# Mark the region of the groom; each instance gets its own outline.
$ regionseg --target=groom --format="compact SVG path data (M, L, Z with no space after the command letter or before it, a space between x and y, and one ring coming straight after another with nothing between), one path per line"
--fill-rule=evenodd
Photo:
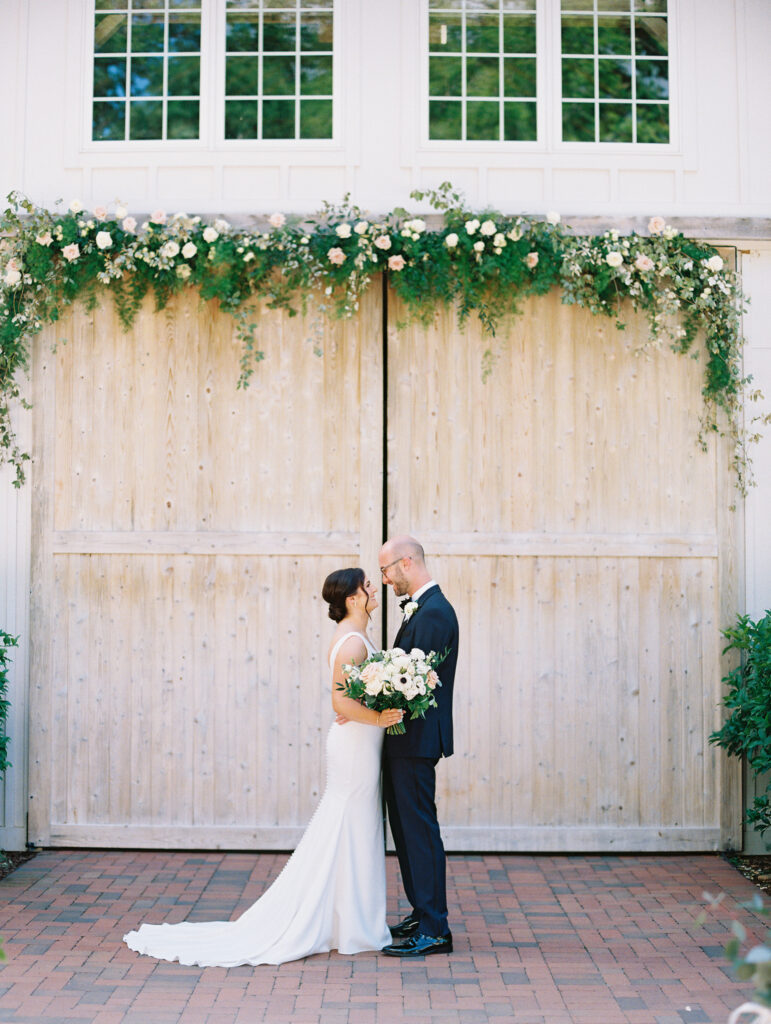
M405 719L406 734L384 737L383 782L388 814L406 894L412 907L411 913L390 931L395 940L406 940L386 946L382 951L388 956L411 957L452 952L452 937L448 926L446 896L446 860L435 807L435 766L440 757L453 754L452 697L458 650L458 625L455 612L426 569L423 547L411 536L399 536L385 542L379 556L381 577L401 600L404 617L393 644L409 652L413 648L447 654L437 669L442 685L434 691L438 707L427 710L425 718Z

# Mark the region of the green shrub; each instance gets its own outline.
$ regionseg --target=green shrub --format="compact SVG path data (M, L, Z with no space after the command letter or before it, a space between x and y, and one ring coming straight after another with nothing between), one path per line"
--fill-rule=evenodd
M748 616L739 616L735 627L724 631L723 635L730 641L723 651L738 650L741 656L740 664L723 679L729 690L722 701L731 713L721 729L711 734L710 741L726 750L731 755L746 759L749 767L755 777L771 772L771 611L767 611L756 623ZM753 807L747 810L747 820L761 835L771 827L771 781L764 793L755 798Z
M6 698L9 660L9 648L18 646L19 637L14 637L0 629L0 774L1 776L10 765L7 759L7 749L9 740L6 731L6 724L9 702Z

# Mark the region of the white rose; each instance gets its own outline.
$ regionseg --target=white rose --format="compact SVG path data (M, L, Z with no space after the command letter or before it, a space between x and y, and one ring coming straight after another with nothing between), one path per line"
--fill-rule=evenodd
M122 205L117 205L115 209L115 217L117 220L121 220L125 218L128 214L127 208Z
M374 239L374 245L378 248L382 250L386 250L390 248L392 243L391 242L390 236L386 234L383 234Z
M522 232L520 228L515 226L507 233L507 237L514 242L518 241L522 236Z
M192 241L188 241L182 249L182 256L186 259L191 259L197 252L197 247Z
M353 231L359 235L363 235L369 229L369 224L366 220L362 220L357 223L354 227Z
M122 225L123 230L127 233L134 233L136 229L136 218L128 216L122 220Z
M622 265L623 261L623 257L621 253L616 250L612 250L605 256L606 263L610 266L616 268Z
M659 216L650 217L648 224L648 231L653 235L659 235L664 231L666 224L665 219Z
M350 224L346 223L340 223L335 229L336 235L341 239L346 239L351 237L352 230Z
M211 226L207 226L203 232L203 239L208 243L212 243L216 241L219 236L218 232L215 228Z
M454 248L458 245L459 239L457 233L451 233L446 236L445 241L445 245L449 248Z
M678 234L677 230L673 227L668 225L665 229L663 233L663 237L667 240L672 240Z
M180 252L180 248L177 242L173 240L170 240L163 245L160 250L160 255L165 258L170 259L176 256Z
M723 260L718 254L714 255L704 262L705 266L712 272L715 273L721 271L724 265Z
M176 267L176 271L177 275L183 280L189 278L191 275L191 268L186 264L182 264Z
M413 648L410 652L410 658L414 661L424 661L425 657L425 652L421 649L417 648Z
M488 219L484 221L481 225L480 230L481 234L488 237L494 235L497 230L496 225L494 221Z
M83 210L83 206L82 202L74 198L69 205L69 210L75 214L79 213Z
M42 246L51 246L53 239L50 231L46 231L36 237L36 242Z
M13 287L19 283L21 279L21 275L20 271L9 266L6 270L4 281L9 287Z
M112 239L110 233L105 231L99 231L96 236L96 244L99 249L103 250L111 247L112 243Z
M473 245L473 249L478 252L482 252L484 249L484 241L478 241Z
M214 222L214 227L220 234L229 231L230 225L228 221L224 219L216 219Z
M269 224L273 227L279 229L285 225L286 221L286 216L279 212L275 212L268 219Z
M496 247L501 248L505 247L507 243L505 238L502 233L496 233L494 238L493 243Z
M556 211L548 211L546 214L546 221L552 225L556 225L560 223L561 219L561 215Z
M480 225L479 220L475 219L471 219L465 223L465 229L468 235L472 235L476 232Z
M426 225L424 221L420 219L413 219L404 223L404 228L414 233L419 234L425 231Z
M107 218L107 209L102 206L96 206L94 209L94 215L98 221L103 221Z

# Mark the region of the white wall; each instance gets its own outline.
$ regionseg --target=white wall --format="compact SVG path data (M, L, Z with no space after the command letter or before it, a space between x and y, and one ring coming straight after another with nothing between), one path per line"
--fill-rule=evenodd
M771 242L761 243L748 243L747 250L741 257L742 286L752 299L744 319L744 328L746 339L744 366L745 372L753 377L752 387L759 387L766 399L761 403L749 403L747 407L747 420L754 415L771 412L771 268ZM771 429L766 428L763 438L751 451L757 484L750 492L745 505L747 558L746 571L746 610L754 619L762 616L771 606Z
M766 428L764 437L753 450L752 455L757 483L748 496L745 507L746 565L745 611L756 620L771 608L771 466L771 429ZM746 341L744 371L753 376L753 386L760 388L765 396L765 402L748 406L748 415L771 411L771 275L771 242L749 244L741 256L743 287L753 297L744 321ZM748 854L765 854L769 852L768 835L764 839L751 828L744 828L744 852ZM751 807L754 797L763 794L771 779L765 776L755 779L745 770L745 804Z
M13 99L0 104L0 197L16 187L42 205L77 197L90 206L120 199L137 212L157 208L231 214L315 211L323 200L338 201L347 190L358 204L375 212L409 204L409 190L451 179L477 208L489 204L510 213L559 209L565 215L635 216L653 213L694 218L767 218L771 216L771 126L767 106L771 90L771 2L767 0L669 0L673 18L673 56L679 71L675 101L676 140L670 150L655 153L594 147L568 151L558 145L521 147L420 144L420 49L422 0L337 0L341 79L339 140L331 144L281 146L259 143L158 148L152 145L100 146L88 142L89 32L92 0L0 0L0 94ZM14 661L10 729L14 766L6 780L0 818L0 849L23 844L26 799L24 777L28 645L29 531L29 488L17 493L7 471L0 474L0 627L22 635L22 647ZM758 482L746 505L746 608L754 616L771 606L771 547L768 524L771 501L771 436L753 454ZM742 263L745 288L754 301L746 322L746 367L771 397L771 247L749 242ZM552 29L559 0L541 0L544 10L551 6ZM216 20L215 0L203 0ZM751 236L767 230L756 221Z
M450 179L464 189L473 206L489 204L510 212L559 210L569 214L662 213L666 215L769 216L771 207L767 184L771 163L771 133L766 105L771 89L771 64L766 57L771 31L771 4L766 0L671 0L675 140L670 148L544 145L420 143L422 0L337 0L340 137L334 144L236 142L93 144L88 140L91 0L2 0L0 14L0 89L17 100L2 113L8 127L0 159L0 193L16 186L44 205L77 196L92 205L120 198L135 210L146 211L159 206L201 212L313 211L326 199L337 202L347 190L364 207L378 212L407 203L410 190ZM540 0L542 38L556 33L560 0ZM538 89L547 106L557 79L543 65ZM223 0L204 0L204 19L216 29ZM203 91L217 90L217 75L213 69Z
M12 484L15 475L7 465L0 468L0 630L20 638L18 647L10 649L10 661L7 698L11 701L5 728L9 741L7 756L12 765L0 780L0 850L24 850L27 839L27 798L29 635L30 533L30 486L15 489ZM14 421L20 445L28 452L31 445L31 416L20 410Z

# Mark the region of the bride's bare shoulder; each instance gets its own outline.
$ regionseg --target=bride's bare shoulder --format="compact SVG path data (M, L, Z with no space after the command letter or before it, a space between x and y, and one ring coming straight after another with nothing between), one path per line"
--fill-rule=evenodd
M348 630L338 630L333 637L328 654L330 659L334 651L334 659L336 664L341 665L353 662L358 663L365 660L369 653L363 638L359 633Z

